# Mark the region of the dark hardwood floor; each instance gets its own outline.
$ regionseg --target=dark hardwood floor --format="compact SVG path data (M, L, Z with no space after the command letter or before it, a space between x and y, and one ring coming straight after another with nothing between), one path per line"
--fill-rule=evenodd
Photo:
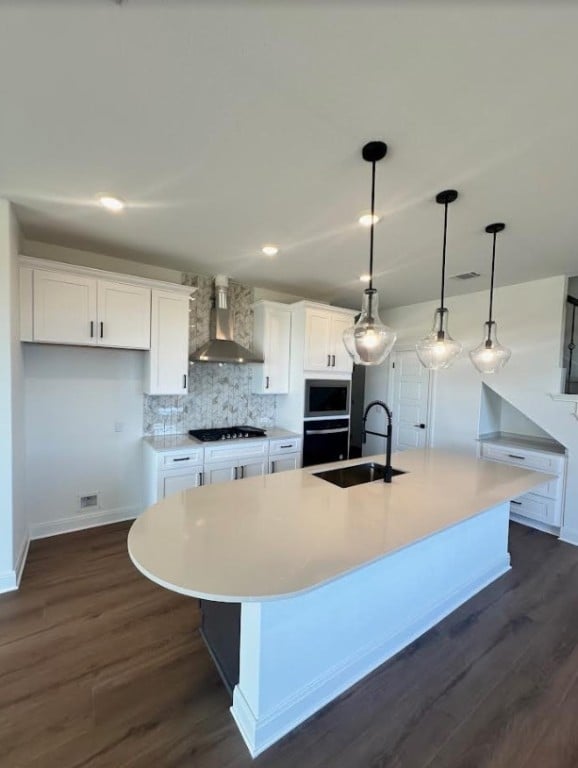
M33 542L20 591L0 597L0 767L5 768L240 768L253 765L257 768L427 768L578 768L578 549L558 542L555 538L515 525L510 529L513 570L253 762L228 712L229 701L196 630L199 619L197 602L155 587L134 569L126 553L127 523Z

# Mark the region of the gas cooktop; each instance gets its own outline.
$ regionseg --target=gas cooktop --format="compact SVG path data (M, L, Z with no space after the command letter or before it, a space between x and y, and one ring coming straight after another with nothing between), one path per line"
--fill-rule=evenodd
M242 425L243 426L237 426L221 428L190 430L189 434L199 440L205 442L260 437L266 437L266 430L254 427Z

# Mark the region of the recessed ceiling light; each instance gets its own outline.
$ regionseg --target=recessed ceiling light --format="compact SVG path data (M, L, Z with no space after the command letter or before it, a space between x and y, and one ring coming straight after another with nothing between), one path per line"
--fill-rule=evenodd
M361 216L358 220L359 224L363 226L368 227L372 224L377 224L381 218L376 214L366 213Z
M99 204L106 209L112 212L120 212L124 210L126 206L125 202L119 198L112 196L105 196L107 195L98 197Z
M279 250L277 246L269 244L262 247L262 253L268 256L274 256L278 254Z
M368 274L364 274L360 275L359 279L361 282L368 283L370 280L370 275Z

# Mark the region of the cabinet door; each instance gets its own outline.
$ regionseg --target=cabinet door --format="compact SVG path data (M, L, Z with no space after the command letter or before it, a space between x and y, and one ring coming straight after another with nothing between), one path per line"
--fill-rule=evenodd
M96 344L96 331L97 309L96 305L97 283L94 278L54 271L35 270L33 278L34 294L33 323L34 341L65 344L92 345Z
M102 346L127 348L150 349L150 334L151 290L147 288L104 280L98 280L98 326L97 343Z
M306 324L305 354L304 365L305 370L318 371L318 370L329 371L331 367L331 324L332 318L330 312L325 310L307 309Z
M238 466L237 479L242 479L250 477L262 476L267 473L268 463L265 459L260 460L250 460L240 461Z
M204 469L204 484L212 484L232 481L238 476L237 461L226 461L212 464L205 464Z
M145 372L145 392L154 395L178 395L187 393L189 342L189 297L168 292L152 290L151 330L151 345Z
M332 365L331 370L334 372L350 374L353 369L353 360L347 351L343 342L343 332L353 324L353 318L346 315L334 314L332 318L331 337L331 361Z
M202 485L203 479L202 467L190 467L185 470L172 470L168 472L161 473L159 476L159 498L165 498L169 495Z
M290 335L291 323L291 316L288 311L269 308L266 314L266 339L264 373L265 378L263 392L269 394L285 394L289 392Z
M301 462L301 453L289 453L291 454L281 455L270 459L269 464L269 471L271 474L300 468Z

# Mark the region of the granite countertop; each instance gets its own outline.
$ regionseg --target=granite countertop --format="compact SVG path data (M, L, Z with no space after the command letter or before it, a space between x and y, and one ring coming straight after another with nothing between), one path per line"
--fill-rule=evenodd
M565 455L566 451L565 447L552 438L546 438L520 435L511 433L498 432L486 435L482 435L478 438L480 442L489 443L495 445L508 447L509 446L532 450L555 453L561 455Z
M312 472L357 464L373 460L384 464L384 455L340 462L196 488L174 494L147 509L131 528L128 540L129 553L136 567L152 581L182 594L225 602L263 601L287 597L308 591L516 497L549 480L552 476L521 468L432 449L423 449L394 454L393 466L408 472L388 484L378 481L344 489L315 476Z
M280 428L271 428L266 430L266 436L262 437L245 438L237 440L207 442L203 442L187 434L182 434L158 436L149 436L143 438L144 442L156 451L160 453L183 450L194 447L203 447L207 446L240 444L266 440L293 438L300 438L302 435Z

